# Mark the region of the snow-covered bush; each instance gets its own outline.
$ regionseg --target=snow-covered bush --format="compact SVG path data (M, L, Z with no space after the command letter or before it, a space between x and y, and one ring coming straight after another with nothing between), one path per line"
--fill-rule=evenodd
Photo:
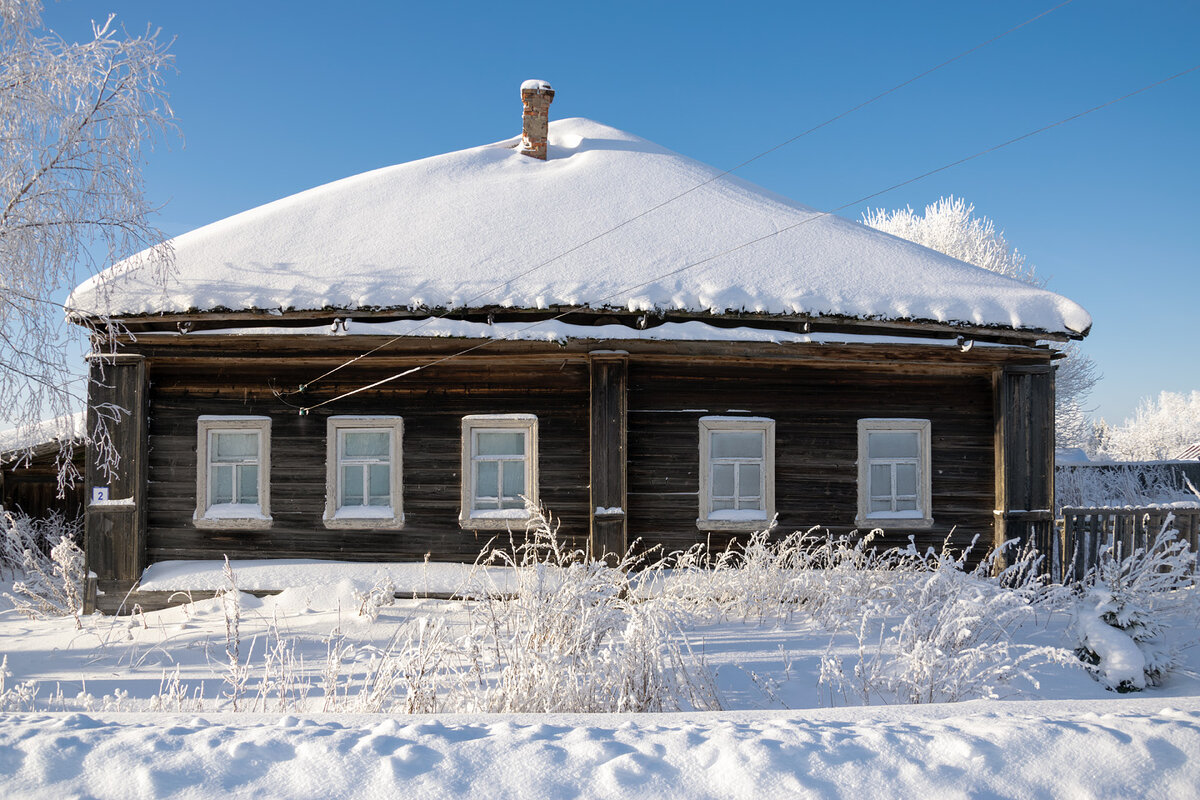
M1179 664L1181 644L1168 638L1162 622L1163 615L1188 610L1194 620L1200 613L1200 590L1197 586L1196 555L1171 526L1174 517L1168 516L1151 547L1123 555L1120 546L1103 548L1097 567L1084 583L1084 597L1078 601L1074 628L1077 638L1076 653L1096 678L1109 688L1120 692L1135 691L1160 684L1167 674Z
M1020 677L1037 687L1031 668L1038 663L1066 661L1068 654L1058 649L1014 644L1013 630L1031 618L1039 605L1055 605L1061 594L1046 590L1037 579L1037 554L1031 550L1017 557L999 576L992 576L996 551L971 572L965 570L966 554L926 553L921 559L912 559L915 547L890 554L891 592L876 593L858 606L857 617L850 629L858 645L850 674L831 646L821 663L819 683L828 688L831 700L896 703L954 702L967 699L1000 697Z
M354 597L358 604L358 615L373 621L377 619L382 609L395 604L396 587L390 579L383 579L366 591L355 590Z
M635 558L629 553L614 567L602 561L588 561L584 552L565 545L550 514L531 504L527 508L531 516L525 539L493 553L488 560L514 569L515 583L508 598L497 587L471 609L470 642L471 673L477 677L479 710L502 712L539 711L658 711L719 708L712 682L702 661L683 657L687 647L673 604L654 599L644 600L631 593L628 572Z
M677 608L699 618L744 619L791 618L799 614L827 628L835 627L863 603L877 596L892 596L895 570L922 560L915 551L873 547L877 534L835 536L814 528L774 538L769 531L754 532L743 542L713 554L700 545L672 555L635 576L636 590L642 597L656 597L673 602Z
M83 603L83 588L86 577L84 554L76 543L81 533L81 521L69 519L57 512L44 519L34 519L25 514L4 512L4 522L2 558L5 568L17 579L13 585L13 595L6 595L17 610L31 618L41 618L72 615L79 629Z

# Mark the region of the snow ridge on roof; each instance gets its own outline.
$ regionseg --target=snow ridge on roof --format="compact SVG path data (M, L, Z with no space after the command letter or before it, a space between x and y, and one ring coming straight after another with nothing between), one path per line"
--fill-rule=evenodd
M130 315L230 309L339 309L574 306L651 311L828 315L883 319L912 319L1080 334L1092 325L1086 310L1062 296L1003 277L845 219L811 209L732 176L724 176L526 276L502 283L719 174L718 170L620 130L577 117L550 123L548 161L527 158L514 149L519 138L371 171L290 196L181 235L172 241L177 269L165 289L135 257L80 285L67 304L86 314ZM665 278L658 277L810 218L810 222Z

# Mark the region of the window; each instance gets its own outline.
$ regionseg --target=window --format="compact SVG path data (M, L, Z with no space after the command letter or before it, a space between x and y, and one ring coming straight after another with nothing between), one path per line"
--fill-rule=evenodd
M537 504L537 418L533 415L470 415L462 419L462 501L459 523L466 528L506 528L514 521L524 522L528 517L523 496Z
M927 527L932 525L930 473L930 421L918 419L861 419L858 424L858 472L859 496L857 525L872 525L891 524L901 527Z
M402 459L403 421L398 416L331 416L327 422L327 488L324 524L330 528L377 528L396 529L403 526L402 493Z
M198 418L197 449L197 504L193 523L198 527L221 528L262 528L271 525L269 497L270 491L270 418L255 416L202 416Z
M746 417L703 417L699 419L700 433L700 503L698 527L711 530L760 530L766 527L775 515L774 492L774 421L766 418Z

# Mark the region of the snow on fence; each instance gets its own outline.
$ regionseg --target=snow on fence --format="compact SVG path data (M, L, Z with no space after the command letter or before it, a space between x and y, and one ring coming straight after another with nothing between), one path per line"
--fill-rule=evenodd
M1130 554L1136 549L1148 549L1164 526L1179 532L1179 540L1187 542L1193 554L1200 550L1200 508L1127 507L1063 507L1058 535L1048 549L1038 548L1049 555L1049 570L1053 580L1080 580L1098 564L1101 550L1105 547L1119 548L1120 557Z

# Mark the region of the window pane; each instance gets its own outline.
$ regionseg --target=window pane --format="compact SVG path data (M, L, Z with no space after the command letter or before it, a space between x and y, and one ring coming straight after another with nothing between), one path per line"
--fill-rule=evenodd
M730 464L714 464L712 467L712 479L711 496L733 497L734 493L734 465Z
M258 452L258 433L213 433L214 447L213 460L225 462L236 461L257 460Z
M870 490L869 492L872 497L877 497L881 496L888 497L892 494L891 485L891 476L890 465L884 464L882 465L874 464L870 466Z
M364 488L363 483L363 470L361 466L355 465L342 466L342 506L359 506L363 505Z
M523 456L525 452L525 436L523 432L478 432L476 440L476 455L506 455Z
M890 498L872 498L870 502L870 512L886 511L890 511L891 507Z
M913 464L898 464L895 466L896 482L896 495L916 495L916 466Z
M364 458L387 459L389 455L389 443L390 433L386 431L348 431L343 433L343 449L342 458Z
M484 507L496 507L496 502L498 486L498 475L499 463L494 461L482 461L476 463L476 479L475 496L478 501L477 505ZM490 499L485 504L484 499Z
M525 493L525 466L524 461L507 461L501 463L503 478L503 493L506 498L516 498Z
M387 506L391 504L390 489L390 467L386 464L373 464L368 467L369 481L369 500L368 505L375 506Z
M740 474L739 479L739 495L743 497L761 496L761 468L759 464L755 463L739 464ZM743 504L742 507L758 507L757 505L753 506L748 506Z
M896 511L913 511L917 510L917 503L915 498L901 499L898 498L896 502Z
M917 458L919 435L916 431L896 432L874 431L868 433L869 458Z
M213 466L211 476L212 484L211 488L212 504L225 504L233 502L233 466Z
M732 498L722 499L718 499L714 498L712 501L712 510L716 511L719 510L728 510L734 508L734 501Z
M258 467L254 465L240 465L236 467L238 482L238 497L237 502L244 503L258 503Z
M763 459L763 437L762 432L712 432L711 437L711 458L746 458Z

